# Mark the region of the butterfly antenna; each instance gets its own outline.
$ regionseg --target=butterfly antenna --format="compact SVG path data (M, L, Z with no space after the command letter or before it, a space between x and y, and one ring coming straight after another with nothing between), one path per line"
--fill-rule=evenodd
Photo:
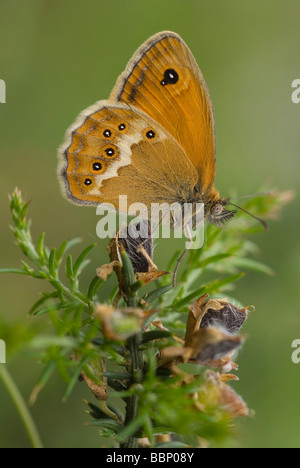
M267 232L269 230L269 226L268 225L263 219L258 217L241 207L237 205L232 203L229 200L228 205L229 205L233 206L237 208L247 214L261 223Z
M230 200L245 199L249 199L263 196L270 195L274 194L274 191L272 190L268 191L267 191L256 194L240 196L236 197L230 197Z

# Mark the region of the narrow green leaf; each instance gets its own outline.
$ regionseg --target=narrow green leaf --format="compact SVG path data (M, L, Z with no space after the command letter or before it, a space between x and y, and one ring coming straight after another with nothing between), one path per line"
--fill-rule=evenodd
M44 387L52 374L56 367L56 360L52 360L48 362L46 366L43 370L39 378L32 391L29 400L30 404L34 404L40 392Z
M82 263L79 269L78 274L79 276L87 266L91 263L91 259L87 258L89 259L85 259Z
M44 245L45 233L46 232L42 233L38 240L37 245L37 251L41 264L45 265L45 256Z
M144 328L142 329L147 329L151 324L151 323L159 313L159 309L155 310L154 310L152 314L148 316L144 322L142 327Z
M90 425L95 426L99 428L108 429L112 430L115 434L117 434L123 429L123 425L122 425L116 421L115 421L111 419L107 418L105 419L98 419L94 420L89 423Z
M80 238L75 238L68 241L63 242L62 244L57 251L57 253L56 257L58 262L60 262L64 254L73 247L78 244L82 242L82 239Z
M162 330L156 329L158 330L154 330L147 332L143 333L142 338L142 344L144 344L148 342L153 340L165 338L173 336L172 335L172 333L168 331L164 330Z
M154 301L172 289L174 287L171 285L167 285L157 289L146 294L143 299L149 304L153 303Z
M75 347L77 344L77 340L74 338L68 336L46 335L39 335L34 338L33 338L29 344L30 348L37 349L44 349L51 346L55 346L69 349Z
M83 263L89 253L97 244L95 243L86 248L79 256L75 263L74 264L73 271L73 275L76 277L78 274L79 270Z
M145 414L144 419L144 428L145 434L148 438L152 446L154 444L154 440L153 427L151 419L149 414Z
M41 279L43 279L48 278L48 274L42 271L37 271L32 268L24 261L22 261L23 270L30 276L34 278Z
M51 304L53 305L50 305L40 309L37 309L33 312L30 313L36 317L38 317L45 314L52 312L56 310L60 310L62 308L58 305L57 305Z
M143 425L145 422L145 416L144 414L137 417L137 418L133 420L118 434L117 439L118 441L122 442L128 438L134 436L137 432Z
M232 257L232 254L228 253L223 253L225 254L218 254L207 258L201 261L197 264L196 268L203 268L209 265L210 264L215 263L227 258Z
M102 279L97 276L95 276L90 285L88 290L88 294L87 295L88 299L93 300L93 299L96 295L99 289L100 289L104 282Z
M115 286L110 296L109 295L108 304L113 304L119 292L119 286L117 286L119 285Z
M50 253L50 252L47 246L44 246L44 249L45 259L49 259Z
M112 379L108 379L107 382L109 387L110 387L114 390L115 390L114 396L117 398L121 397L120 396L117 392L121 392L125 390L126 388L126 387L121 381Z
M259 272L265 274L269 276L274 276L274 271L268 266L262 263L255 260L243 257L233 257L230 263L235 266L244 270L250 270Z
M107 419L107 414L102 411L98 406L90 402L87 402L88 405L92 411L91 410L90 414L93 418L98 420L99 419Z
M30 204L30 201L28 202L23 205L19 215L20 220L24 221Z
M72 280L74 279L73 266L72 256L70 255L68 255L66 265L66 275L68 278L68 279Z
M28 265L25 261L22 260L22 263L23 269L31 275L33 272L34 274L34 269Z
M27 275L31 274L29 272L19 268L2 268L4 269L0 269L0 273L15 274Z
M50 299L59 297L55 291L54 293L44 294L31 308L29 312L30 315L35 313L42 304L43 304Z
M128 373L116 372L103 372L102 375L110 379L121 380L121 381L126 380L132 380L132 375Z
M69 241L64 241L66 242L63 242L57 251L56 256L56 260L58 264L61 260L65 252L68 242Z
M86 356L86 357L82 359L80 363L72 376L72 377L68 385L64 395L63 400L64 402L68 399L72 392L76 384L81 373L83 367L87 364L90 359L90 356Z
M210 293L219 290L224 287L224 286L237 281L245 276L245 274L243 271L242 273L236 274L215 282L215 285L213 282L210 287L207 288L207 293Z
M173 305L178 309L182 309L180 308L187 306L185 305L190 305L195 298L199 297L204 294L209 294L219 290L226 285L234 282L238 280L243 277L246 273L239 273L241 274L233 275L218 281L214 281L205 285L198 289L193 292L175 304Z
M50 253L49 260L49 272L51 277L55 278L57 277L57 273L56 268L57 268L56 257L56 248L53 248Z
M126 352L126 348L122 346L115 344L110 344L111 349L117 352L119 355L124 356ZM96 338L91 341L94 345L104 347L104 343L105 343L103 338Z
M121 253L122 263L123 265L122 270L126 286L128 290L130 289L132 285L136 282L134 270L130 259L128 255L124 249Z
M83 239L78 237L79 238L74 238L69 240L67 243L67 245L65 251L67 251L83 242Z
M87 402L88 405L91 410L90 414L93 418L97 420L102 419L100 420L107 419L109 415L105 412L98 406L93 403L89 402ZM117 417L121 420L122 416L118 411L117 413L115 408L111 407L110 405L106 405L106 408L112 413L112 417L108 419L111 420L109 421L114 420L115 422L115 417Z

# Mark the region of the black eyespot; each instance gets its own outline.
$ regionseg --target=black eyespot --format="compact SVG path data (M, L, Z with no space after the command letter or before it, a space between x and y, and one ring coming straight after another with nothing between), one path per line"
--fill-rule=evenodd
M155 132L153 130L149 130L146 134L146 137L149 139L151 139L155 137Z
M164 77L162 81L161 80L161 85L165 86L165 85L178 83L177 82L179 78L178 73L173 69L167 69L164 73Z
M111 135L111 131L108 129L106 129L103 133L103 134L105 138L109 138Z
M110 157L111 157L115 154L115 150L112 148L107 148L105 151L106 155Z
M99 162L97 162L93 164L93 169L96 171L100 171L103 167L101 163Z
M88 178L84 180L86 181L83 183L87 186L90 186L92 184L92 180Z
M124 130L126 127L126 125L122 123L122 124L119 125L118 128L120 131Z

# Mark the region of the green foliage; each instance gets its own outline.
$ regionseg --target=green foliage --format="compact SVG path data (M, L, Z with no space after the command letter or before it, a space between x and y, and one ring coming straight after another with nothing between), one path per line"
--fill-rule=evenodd
M197 364L193 373L187 371L184 364L180 367L162 364L162 350L178 348L185 338L189 305L206 293L218 299L228 293L232 296L235 285L249 270L271 275L271 269L253 258L257 253L257 246L248 237L263 229L254 219L240 213L223 229L207 225L204 247L198 250L191 250L183 266L177 287L173 289L171 275L165 275L152 282L151 291L145 292L143 280L137 281L130 259L125 250L121 252L122 265L117 275L121 292L119 297L116 288L112 297L108 297L100 312L97 294L106 281L91 273L92 280L86 293L80 287L80 275L89 262L87 258L96 244L88 246L75 260L69 251L81 241L77 239L63 242L59 248L49 249L45 244L45 234L41 235L35 245L32 239L27 213L29 204L24 201L20 192L16 189L9 200L13 221L12 230L19 246L29 263L22 261L21 268L3 268L0 272L24 275L51 284L51 291L41 293L41 298L29 309L32 316L47 315L52 324L53 334L45 336L33 328L24 330L18 324L10 327L20 332L22 345L34 351L33 355L43 363L43 370L32 391L31 402L35 401L38 395L56 369L66 383L65 399L69 397L79 379L84 380L98 401L88 402L92 425L96 427L100 434L108 439L108 445L128 447L138 447L138 438L147 437L151 446L200 446L205 439L209 445L221 444L232 432L233 413L217 398L217 389L223 389L221 382L215 385L216 393L215 399L200 400L201 389L206 386L204 367ZM270 195L250 200L244 207L256 215L272 218L288 197L275 192ZM116 405L116 399L126 403L125 413L119 409L122 405ZM170 435L170 442L160 442L161 435ZM3 325L2 329L6 330L5 339L9 340L9 325ZM168 269L174 268L178 253L170 262ZM158 323L154 324L154 320L163 322L160 329ZM61 279L63 265L65 281ZM114 398L114 406L109 402Z

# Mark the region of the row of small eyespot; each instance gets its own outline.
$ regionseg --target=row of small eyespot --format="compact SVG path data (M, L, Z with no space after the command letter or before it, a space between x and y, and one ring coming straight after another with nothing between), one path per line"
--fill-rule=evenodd
M155 137L155 132L153 130L149 130L148 132L147 130L146 137L149 139L151 139ZM112 134L111 130L107 129L103 132L103 136L106 138L110 138ZM120 124L118 127L119 130L121 131L125 129L126 127L126 125L124 124Z
M93 170L96 171L101 171L103 168L103 164L99 162L97 162L93 164ZM115 152L116 151L112 148L108 148L104 151L108 157L110 157L114 156ZM148 130L150 131L147 131L146 135L148 139L151 139L155 137L155 132L152 130ZM109 138L112 134L110 130L106 129L103 133L103 134L105 138ZM88 178L86 178L84 183L86 186L90 186L92 184L92 180ZM124 130L126 128L126 124L120 124L118 127L120 131Z

